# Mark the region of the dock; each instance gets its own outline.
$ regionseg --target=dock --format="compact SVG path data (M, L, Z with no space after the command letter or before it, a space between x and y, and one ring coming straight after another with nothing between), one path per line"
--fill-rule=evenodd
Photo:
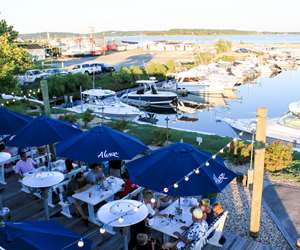
M16 174L7 174L7 184L1 186L1 193L3 205L9 208L11 212L11 221L44 220L44 212L42 200L39 199L33 195L25 193L20 191L21 185ZM99 226L90 223L87 227L80 218L75 215L72 219L67 218L60 213L60 206L57 205L53 208L49 207L51 219L56 221L61 224L66 228L74 231L82 236L89 235L87 238L93 241L93 250L123 250L123 240L121 234L117 233L114 236L107 233L103 234L99 234ZM222 248L216 247L209 245L205 246L205 250L225 249L230 250L245 250L249 249L262 250L270 250L274 248L260 243L256 241L244 238L229 232L225 232L224 234L226 241Z

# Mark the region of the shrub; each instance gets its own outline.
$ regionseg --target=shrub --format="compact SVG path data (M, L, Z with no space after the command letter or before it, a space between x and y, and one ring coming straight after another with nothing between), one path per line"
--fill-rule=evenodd
M199 65L200 64L207 64L211 63L213 59L213 55L211 53L205 52L198 52L200 53L196 53L194 57L195 63Z
M91 110L87 109L84 113L81 114L81 118L84 123L84 128L87 128L88 127L88 123L92 121L93 120L95 116L93 115Z
M129 126L129 122L126 120L118 120L114 121L111 125L111 127L120 131L122 131L126 130Z
M152 134L153 138L151 144L158 146L163 146L167 140L168 138L168 132L169 134L169 141L170 139L170 131L167 131L167 129L164 129L161 128L153 130L153 136Z
M293 148L291 143L287 144L280 142L274 142L272 143L266 147L265 162L265 167L268 171L273 172L275 172L288 167L292 164L293 158Z
M232 45L231 42L223 40L219 40L215 45L215 46L217 53L222 53L230 51L232 49Z
M227 62L234 62L236 60L235 56L229 55L224 55L221 57L217 59L220 60Z
M167 73L172 73L176 72L176 65L174 61L172 60L168 60L165 65L167 69Z
M242 165L240 164L245 164L249 162L251 157L251 148L252 148L251 144L246 144L245 142L241 141L237 141L233 143L232 143L228 153L226 155L229 160L230 161L235 164Z
M167 68L164 64L154 63L156 62L152 62L148 64L147 64L145 68L146 71L148 75L150 75L154 76L158 79L161 80L165 79L165 77L167 72Z
M66 114L59 117L59 119L70 122L71 123L76 123L78 119L77 115L70 113L68 114Z

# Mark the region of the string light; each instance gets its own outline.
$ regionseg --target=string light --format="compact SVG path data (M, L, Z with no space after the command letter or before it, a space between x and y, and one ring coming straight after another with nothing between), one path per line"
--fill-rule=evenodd
M124 222L124 218L121 216L122 217L118 218L118 221L120 224Z
M218 156L214 155L213 154L212 159L216 159L216 157Z
M101 229L99 230L101 234L104 234L106 232L105 228L101 227L103 228L99 228Z
M168 193L169 189L165 187L164 190L165 193Z
M200 172L199 168L198 167L197 170L196 168L194 172L196 173L194 174L199 174Z
M231 144L232 143L228 143L227 146L229 148Z
M224 153L224 149L223 148L218 152L223 153Z
M187 176L185 176L185 181L189 181L189 177Z
M177 183L173 183L175 184L173 185L175 189L178 188L178 184Z
M209 166L210 165L208 161L207 163L206 161L205 166Z
M82 237L78 242L77 244L79 248L85 247L84 246L84 240L83 242Z
M150 200L152 204L156 202L155 198L151 198L151 200Z
M240 131L239 136L243 136L243 132L241 132Z

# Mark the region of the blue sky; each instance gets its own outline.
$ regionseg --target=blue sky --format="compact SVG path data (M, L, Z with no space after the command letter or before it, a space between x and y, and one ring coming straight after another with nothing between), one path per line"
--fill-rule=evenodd
M112 30L159 30L173 28L205 28L255 30L260 31L300 31L299 10L300 12L300 0L286 0L282 1L276 0L126 0L27 0L0 0L0 19L4 18L20 32L24 33L44 31L59 31L82 32L89 32L90 27L94 27L95 31Z

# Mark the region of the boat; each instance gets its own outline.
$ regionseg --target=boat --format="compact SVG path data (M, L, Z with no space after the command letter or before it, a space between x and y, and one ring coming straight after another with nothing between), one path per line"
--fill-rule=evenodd
M135 82L141 86L136 90L131 92L128 92L122 95L121 100L126 103L132 105L145 108L169 108L171 103L177 100L177 94L172 92L162 91L157 90L156 85L155 87L156 80L140 80Z
M67 110L78 113L82 113L89 109L94 113L99 116L112 118L116 118L129 120L133 120L141 114L141 111L137 108L124 103L117 97L115 92L111 90L101 89L91 89L81 92L81 101L78 105L71 107L67 108Z
M270 143L274 141L280 141L288 143L292 143L295 149L300 150L300 101L294 102L289 105L289 111L281 117L278 118L268 119L266 129L267 143ZM237 133L244 132L245 134L245 138L248 139L251 134L255 131L256 123L256 119L235 119L223 118L222 120L231 126Z

